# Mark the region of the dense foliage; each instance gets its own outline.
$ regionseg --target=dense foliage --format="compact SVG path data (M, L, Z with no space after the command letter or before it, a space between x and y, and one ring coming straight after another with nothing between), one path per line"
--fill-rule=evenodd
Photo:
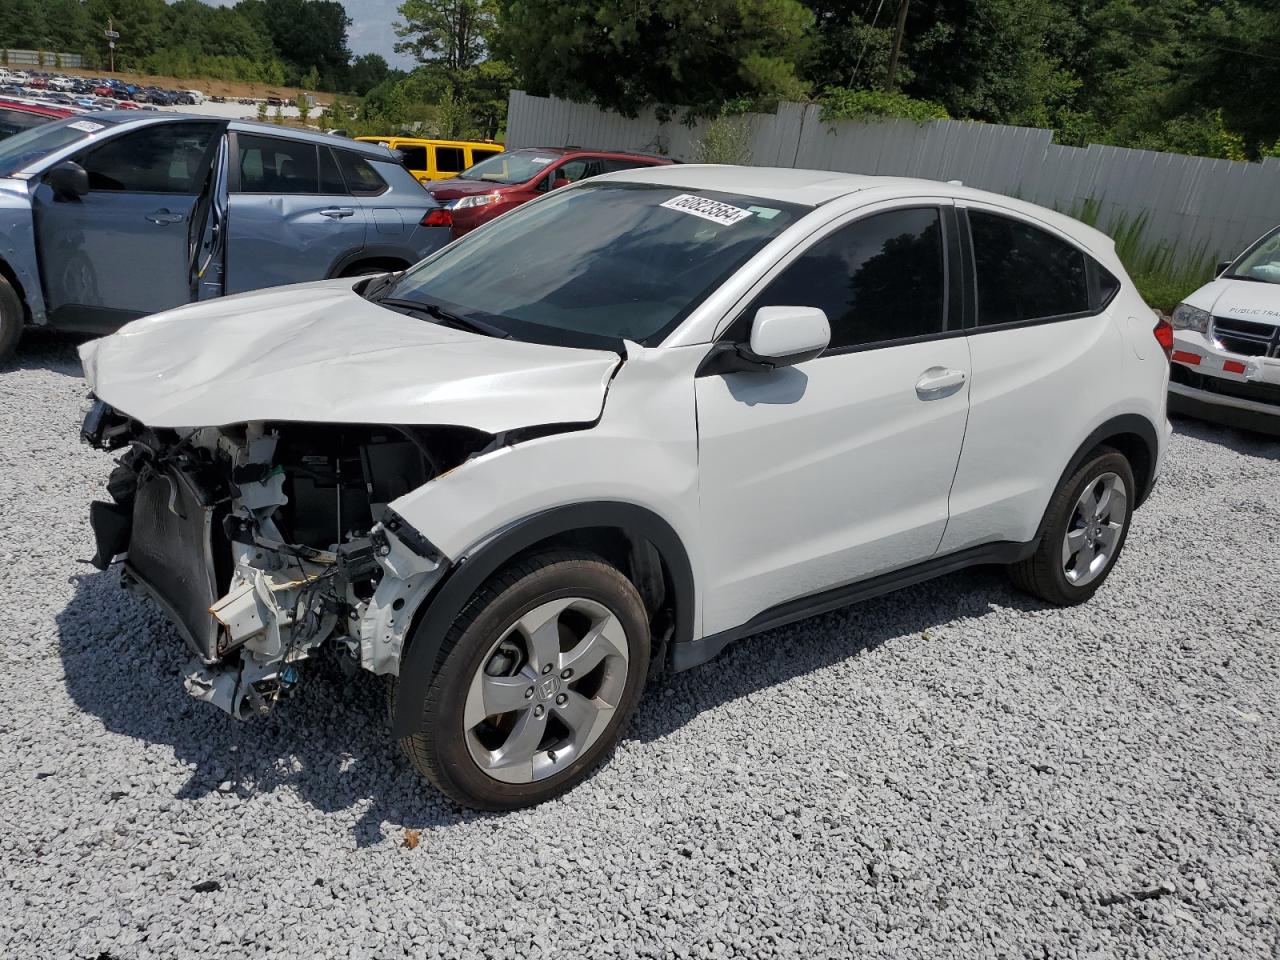
M33 0L0 0L0 47L78 53L94 68L108 65L107 40L103 33L109 19L119 35L114 58L118 69L165 75L256 81L297 86L312 78L324 89L347 88L351 69L345 34L350 22L339 0L243 0L230 7L213 7L197 0Z
M887 82L900 0L662 0L638 5L596 0L501 0L495 47L509 59L529 91L589 101L629 114L647 106L682 104L705 116L715 114L724 101L745 96L761 102L836 89L829 115L935 115L1054 128L1062 143L1102 142L1230 157L1254 157L1280 148L1280 10L1275 0L908 0L902 46L892 90Z
M351 59L346 34L349 18L338 0L245 0L218 8L193 0L0 0L0 46L80 52L96 67L106 63L103 27L110 16L119 33L117 66L161 74L252 80L351 92L366 99L349 107L351 123L387 128L422 123L434 130L492 136L500 132L509 87L590 102L631 115L647 107L688 109L687 118L722 116L728 104L764 107L781 98L818 99L826 119L900 115L921 121L940 116L1049 127L1064 144L1108 143L1240 159L1280 153L1280 7L1275 0L907 0L899 55L890 77L900 0L402 0L393 30L397 49L418 61L411 71L394 70L376 53Z

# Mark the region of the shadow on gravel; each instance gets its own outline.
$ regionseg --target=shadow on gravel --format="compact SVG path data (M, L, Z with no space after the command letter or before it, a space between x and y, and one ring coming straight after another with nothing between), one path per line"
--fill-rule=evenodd
M434 791L412 768L388 734L382 680L360 671L348 679L334 658L320 657L310 662L294 694L265 719L239 721L187 696L181 685L180 670L186 659L185 645L163 615L150 602L121 590L115 570L78 576L74 597L56 617L60 654L67 690L78 708L100 719L109 732L172 748L174 759L191 768L187 782L174 795L179 799L196 799L215 792L234 793L246 799L287 786L318 810L329 813L364 807L353 830L357 847L382 842L384 820L430 830L486 815L464 811Z
M187 696L180 684L180 669L186 657L181 640L156 607L120 589L115 571L77 576L74 597L56 617L66 689L79 709L100 719L109 732L172 748L174 759L192 769L176 798L195 799L220 791L248 799L285 786L321 812L330 813L365 806L354 827L354 841L360 848L382 842L384 821L429 830L496 815L463 810L437 793L415 772L388 735L382 681L361 671L349 678L332 657L310 662L294 695L266 718L241 722ZM646 742L665 736L706 710L800 675L858 656L896 638L908 643L953 618L982 616L992 603L1031 611L1040 605L1010 590L1001 571L979 568L740 641L712 663L653 685L626 737Z
M706 710L875 650L888 642L929 643L928 632L956 619L977 619L987 614L993 605L1027 612L1052 609L1047 604L1015 591L1000 567L977 567L737 641L713 661L672 678L672 696L650 696L640 707L628 736L644 741L657 740L675 731Z
M1180 416L1171 418L1175 432L1205 442L1220 445L1242 455L1272 460L1280 460L1280 438Z
M9 361L0 363L0 375L17 370L44 370L78 378L82 377L82 370L77 351L78 345L89 340L92 336L56 332L38 328L28 328L23 334L15 354Z

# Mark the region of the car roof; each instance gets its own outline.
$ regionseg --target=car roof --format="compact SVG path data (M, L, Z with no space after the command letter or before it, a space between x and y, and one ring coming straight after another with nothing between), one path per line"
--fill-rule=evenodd
M229 128L236 131L283 137L339 147L363 154L375 158L385 160L389 157L388 149L377 144L363 142L326 133L304 130L294 127L286 127L272 123L242 120L234 120L229 123ZM192 118L197 115L181 114Z
M494 141L463 140L415 137L413 136L387 135L389 136L361 136L352 139L365 143L398 142L416 144L454 146L476 146L490 148L502 149L503 145Z
M0 97L0 107L54 118L65 118L79 115L77 112L66 107L53 104L39 104Z
M914 178L868 175L804 169L702 164L678 164L669 166L635 168L592 178L592 182L609 181L660 185L692 190L714 190L756 198L815 207L856 192L876 189L905 196L916 194L990 203L1049 224L1093 247L1113 248L1113 240L1105 234L1075 219L1047 208L1003 195L964 186L958 183Z

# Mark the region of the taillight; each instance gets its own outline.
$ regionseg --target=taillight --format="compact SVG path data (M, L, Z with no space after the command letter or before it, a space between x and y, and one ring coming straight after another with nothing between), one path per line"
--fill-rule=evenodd
M1165 353L1167 360L1171 358L1174 342L1174 331L1172 326L1168 320L1163 317L1161 317L1155 326L1153 332L1156 339Z
M428 227L452 227L453 223L451 211L441 208L430 210L422 219L420 225Z

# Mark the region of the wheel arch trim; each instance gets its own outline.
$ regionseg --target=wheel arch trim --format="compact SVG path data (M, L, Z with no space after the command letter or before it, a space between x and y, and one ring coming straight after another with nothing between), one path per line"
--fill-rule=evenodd
M671 578L675 613L673 644L693 639L695 600L693 571L686 548L670 523L652 511L637 504L621 501L600 501L571 504L545 510L512 523L461 554L423 605L400 664L399 684L392 721L392 736L398 739L420 732L422 725L419 710L428 690L443 639L469 599L485 581L518 554L539 543L559 535L592 528L619 528L630 538L647 540L655 546Z
M1142 443L1148 458L1146 473L1136 493L1135 508L1141 505L1150 493L1155 481L1155 470L1159 457L1159 442L1156 427L1143 415L1130 413L1118 415L1105 421L1094 429L1079 446L1066 465L1053 489L1058 490L1083 463L1088 454L1112 438L1128 435L1137 436ZM1049 518L1043 516L1037 534L1037 540L1043 533ZM1136 474L1140 465L1130 463Z

